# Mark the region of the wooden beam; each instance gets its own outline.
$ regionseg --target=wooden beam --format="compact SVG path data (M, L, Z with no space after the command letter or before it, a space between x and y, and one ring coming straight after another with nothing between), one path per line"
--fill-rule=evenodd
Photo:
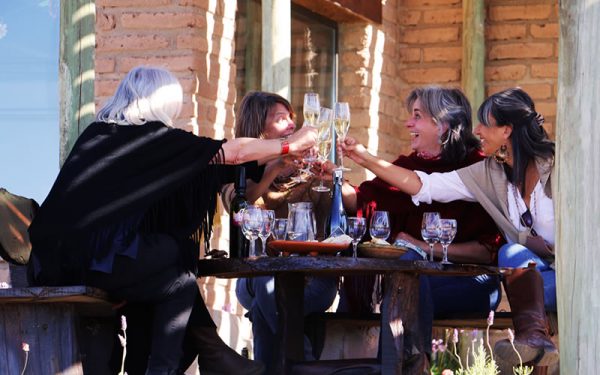
M474 125L477 121L476 110L483 101L485 96L484 78L485 52L484 23L485 21L484 0L463 0L463 29L462 48L463 52L462 61L462 87L473 108L473 119Z
M290 64L291 58L291 4L290 0L262 0L262 9L262 90L276 93L289 100L291 91L291 68Z
M379 0L303 0L294 0L294 3L302 6L325 17L340 23L355 22L373 22L378 24L382 24L382 2Z
M565 374L592 374L598 372L597 349L600 345L600 326L596 317L600 315L597 291L600 287L597 267L598 261L597 245L600 241L600 215L600 181L598 177L600 170L600 132L597 125L600 120L600 50L598 46L598 26L600 22L600 3L596 0L560 0L559 5L560 31L559 44L558 93L556 131L557 146L555 171L552 177L553 197L555 209L557 261L557 293L560 340L560 373Z
M60 164L62 165L80 133L94 120L95 111L94 102L94 81L95 77L94 64L95 36L95 0L61 0L59 68L60 109L59 125L60 129Z

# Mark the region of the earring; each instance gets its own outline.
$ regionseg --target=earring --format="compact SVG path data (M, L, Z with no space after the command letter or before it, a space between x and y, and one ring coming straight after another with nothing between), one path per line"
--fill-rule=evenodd
M508 145L502 144L498 150L496 150L493 156L496 161L497 162L501 164L505 163L507 158L509 157L508 150L507 151L507 146Z

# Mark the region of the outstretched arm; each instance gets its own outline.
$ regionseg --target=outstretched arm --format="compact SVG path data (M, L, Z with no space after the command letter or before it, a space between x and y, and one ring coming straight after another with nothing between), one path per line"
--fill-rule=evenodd
M420 179L414 171L400 167L377 157L369 153L365 147L353 138L348 136L341 146L345 156L347 156L358 164L372 171L375 175L404 192L410 195L415 195L421 190L422 184Z

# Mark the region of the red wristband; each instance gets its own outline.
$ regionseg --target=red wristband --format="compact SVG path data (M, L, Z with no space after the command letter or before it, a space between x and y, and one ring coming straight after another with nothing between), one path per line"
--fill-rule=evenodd
M282 141L281 144L281 150L280 154L283 155L288 154L289 152L289 142L287 141Z

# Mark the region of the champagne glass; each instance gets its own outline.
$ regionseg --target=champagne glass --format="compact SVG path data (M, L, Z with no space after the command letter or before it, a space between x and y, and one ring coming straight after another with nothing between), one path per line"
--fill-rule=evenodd
M319 95L316 93L308 92L310 93L305 93L304 98L303 108L304 122L304 126L308 125L313 126L317 126L317 120L320 112L320 108Z
M374 211L370 221L370 228L369 230L371 237L379 240L384 242L389 237L390 233L389 213L386 211Z
M347 217L347 234L352 238L353 254L353 258L357 258L357 246L360 241L366 232L366 222L365 218L360 217Z
M253 206L249 206L243 210L243 226L246 235L250 242L250 256L256 256L255 242L258 237L263 223L262 216L262 211L260 208Z
M434 261L434 244L439 240L440 232L440 216L439 212L424 212L423 215L421 230L421 235L425 242L427 242L430 248L430 261Z
M262 251L258 256L266 256L266 246L267 240L270 236L272 232L272 228L275 218L275 214L273 210L266 210L262 209L262 225L258 235L260 237L262 245Z
M318 153L318 159L321 163L325 163L328 159L329 155L331 151L332 143L332 138L331 119L332 111L327 108L321 108L321 114L319 118L319 129L317 141ZM318 186L311 187L313 190L319 192L327 192L331 189L323 185L322 171L321 170L320 181ZM320 121L325 116L327 120Z
M452 264L448 260L448 248L454 239L456 235L457 231L457 221L453 219L440 219L440 236L439 238L443 248L443 258L441 262L443 264Z
M336 135L340 142L344 141L349 129L350 123L350 113L349 104L346 102L339 102L335 103L334 112L334 127ZM337 168L344 171L350 171L349 168L344 167L343 162L343 155L340 155L340 166Z
M274 221L272 228L272 233L276 240L285 240L287 224L288 219L286 218L276 218Z

